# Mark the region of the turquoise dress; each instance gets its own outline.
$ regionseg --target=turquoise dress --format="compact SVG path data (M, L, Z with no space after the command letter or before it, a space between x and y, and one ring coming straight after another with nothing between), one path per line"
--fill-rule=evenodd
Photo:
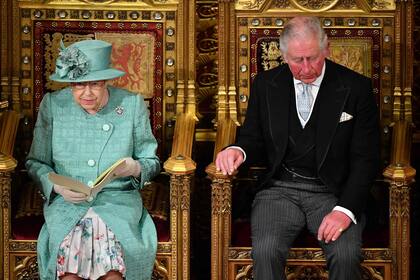
M43 98L34 131L34 137L31 149L26 162L28 173L39 185L45 201L44 206L45 223L42 228L38 240L38 263L41 280L55 280L57 255L60 243L91 207L112 231L121 243L124 254L127 280L150 279L156 254L157 238L155 227L151 217L143 206L141 197L138 190L160 172L160 164L156 154L157 143L151 132L148 110L141 96L118 88L108 87L109 95L108 104L95 115L89 114L74 101L70 87L47 95ZM116 161L124 157L131 157L141 164L141 174L139 178L127 177L112 181L92 201L75 204L67 202L59 195L52 191L53 185L48 179L48 173L53 172L75 178L87 184L95 178Z

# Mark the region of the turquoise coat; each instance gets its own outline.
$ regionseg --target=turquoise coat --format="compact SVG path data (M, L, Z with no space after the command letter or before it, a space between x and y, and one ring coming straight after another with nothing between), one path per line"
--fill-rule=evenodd
M107 87L110 95L107 105L95 115L90 115L75 102L70 87L47 95L43 98L34 131L34 137L30 152L27 158L26 165L29 174L39 185L45 200L44 207L45 222L39 235L37 248L40 279L45 280L56 279L56 259L60 243L87 211L91 207L113 231L123 248L127 280L150 279L154 263L157 245L157 237L154 224L150 216L142 204L138 189L160 172L160 164L156 154L157 143L151 132L148 110L141 96L117 88ZM125 177L113 181L104 188L93 201L76 204L67 202L59 195L52 191L53 185L48 179L48 173L53 172L75 178L87 184L94 179L116 161L124 157L131 157L139 161L141 166L141 174L139 178Z

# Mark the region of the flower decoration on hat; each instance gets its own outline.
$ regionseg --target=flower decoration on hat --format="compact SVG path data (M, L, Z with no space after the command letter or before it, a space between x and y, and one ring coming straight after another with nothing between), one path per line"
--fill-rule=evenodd
M56 72L61 79L67 76L69 80L74 80L89 73L89 63L86 55L76 47L72 46L66 48L61 40L59 56L56 62Z

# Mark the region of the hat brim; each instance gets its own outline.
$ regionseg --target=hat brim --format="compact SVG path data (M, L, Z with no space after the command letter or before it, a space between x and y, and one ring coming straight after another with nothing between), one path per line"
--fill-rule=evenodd
M58 82L68 82L72 83L77 82L86 82L93 81L108 80L120 77L125 75L126 73L120 70L114 69L115 68L111 68L103 70L97 71L96 71L89 73L86 75L79 77L76 79L70 79L67 77L61 78L55 73L50 76L50 80L52 80Z

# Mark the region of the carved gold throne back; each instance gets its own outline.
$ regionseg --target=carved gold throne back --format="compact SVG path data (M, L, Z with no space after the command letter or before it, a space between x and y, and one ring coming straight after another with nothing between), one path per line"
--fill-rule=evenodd
M409 165L409 146L405 140L408 130L406 124L411 122L411 90L406 90L405 107L401 105L401 93L399 87L411 81L401 79L401 72L412 67L409 60L406 65L399 62L401 51L396 46L400 32L410 32L399 27L402 15L410 11L408 6L388 1L286 1L262 0L258 1L225 1L219 4L219 24L225 27L219 30L219 48L223 47L219 54L219 72L218 115L215 155L225 146L234 142L237 129L243 122L247 108L251 85L257 73L271 69L283 63L278 40L284 25L289 19L297 15L314 15L319 17L331 43L331 60L346 66L372 79L373 90L381 115L381 154L384 176L380 175L372 189L368 213L372 226L368 226L364 234L362 271L364 279L408 279L409 269L409 249L409 218L405 212L409 206L409 186L413 181L414 171ZM251 241L249 219L250 208L242 205L252 203L252 191L261 168L255 167L234 176L224 176L217 171L213 162L207 168L207 172L212 181L212 260L211 265L212 279L252 279ZM315 239L303 233L297 239L302 242L294 244L289 254L286 272L288 279L328 279L324 256ZM397 168L404 174L404 179L395 176ZM409 113L395 114L402 109ZM396 167L399 160L401 168ZM400 123L396 129L394 123Z
M3 203L2 212L2 226L3 279L38 279L36 257L36 237L43 222L42 211L42 200L34 183L30 181L23 166L25 157L30 148L33 128L42 98L46 92L51 92L66 86L47 79L55 71L55 60L59 51L60 41L67 45L84 39L99 39L112 43L113 47L111 58L114 67L126 71L126 75L110 82L115 86L127 89L143 96L149 108L152 131L158 142L158 154L165 170L149 185L142 190L143 201L152 216L158 231L158 249L153 279L189 279L189 199L191 184L196 164L191 160L192 142L195 126L195 104L186 100L194 100L195 91L194 84L194 61L184 55L185 49L194 53L194 40L189 40L189 28L195 28L182 17L194 11L194 4L180 0L154 1L124 1L66 0L37 2L23 1L19 3L21 33L18 53L22 57L20 69L21 73L19 103L24 118L18 134L15 155L19 163L12 178L5 181L2 190ZM182 137L175 136L182 133Z

